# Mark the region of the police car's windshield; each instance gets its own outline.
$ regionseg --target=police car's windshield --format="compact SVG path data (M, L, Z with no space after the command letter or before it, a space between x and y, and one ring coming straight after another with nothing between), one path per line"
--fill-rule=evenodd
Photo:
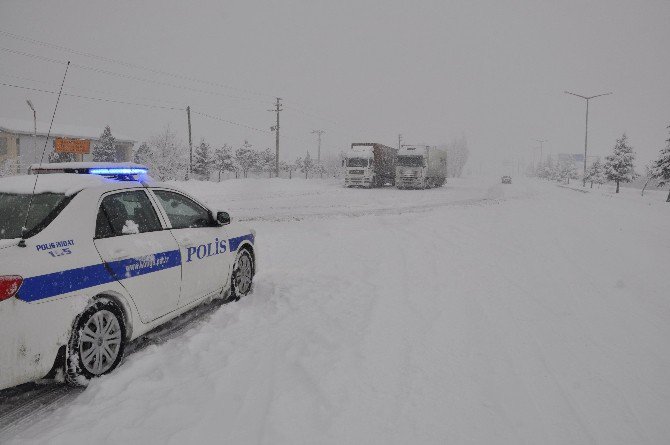
M26 220L26 215L31 197L30 194L24 194L4 193L0 192L0 239L7 239L20 238L22 235L22 227L25 220L27 229L26 237L33 236L49 224L58 214L67 203L71 200L72 196L56 193L40 193L33 196L27 221Z

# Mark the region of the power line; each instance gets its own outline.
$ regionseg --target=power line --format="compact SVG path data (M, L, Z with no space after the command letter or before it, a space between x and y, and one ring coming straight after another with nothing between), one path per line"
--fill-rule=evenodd
M77 50L70 48L45 42L11 33L0 29L0 35L41 46L57 49L90 58L131 68L143 70L154 73L207 85L225 88L260 96L270 96L269 94L256 92L251 90L236 88L229 85L199 79L152 68ZM127 74L71 62L70 66L83 70L130 80L148 83L210 95L216 95L229 98L260 103L260 100L247 97L235 96L215 91L206 90ZM99 98L72 94L68 93L67 96L101 101L148 107L171 109L183 111L184 107L174 107L143 104L133 102ZM1 51L46 62L60 64L68 63L63 60L42 56L23 51L0 47ZM341 126L337 121L316 113L305 111L308 107L299 107L295 105L287 107L299 114L329 122L334 125ZM204 116L257 131L266 132L257 128L202 113L198 113ZM343 132L335 131L349 137L348 131ZM298 138L287 136L291 139L298 139ZM38 89L31 89L35 91L41 91ZM26 89L27 87L15 86ZM329 144L323 144L336 148Z
M273 97L271 94L257 92L252 90L239 88L223 83L203 80L189 76L182 75L120 60L78 50L64 46L42 41L8 32L0 29L0 35L14 39L45 47L51 48L102 61L109 63L114 63L125 67L142 70L179 79L217 87L224 88L259 96Z
M251 98L231 95L219 92L200 89L156 80L117 72L104 69L75 63L71 63L70 66L80 69L106 75L119 77L125 79L148 83L209 95L216 95L229 98L260 103L262 103L260 100ZM0 51L4 51L13 54L46 62L60 64L66 64L67 62L62 60L46 57L23 51L0 47ZM342 125L334 120L314 113L305 111L299 107L294 105L289 107L295 112L307 116L329 122L338 126ZM336 132L351 137L347 132ZM362 132L361 128L355 130ZM0 34L5 34L1 29ZM179 108L181 111L185 108Z
M124 101L113 99L66 93L65 92L61 95L76 98L121 104L128 105L152 108L174 110L183 111L184 107L174 107L158 105ZM48 90L4 83L0 83L0 86L12 87L26 90L51 94L57 94L57 92Z
M74 94L64 92L62 95L75 98L120 104L125 105L138 106L152 108L164 109L178 111L184 111L187 109L183 107L174 107L126 101ZM199 115L211 119L223 122L231 125L245 128L266 134L271 134L272 132L245 124L229 120L213 115L201 112L191 109L191 113ZM10 87L49 94L57 94L57 92L43 89L4 83L0 82L0 86Z
M121 78L164 86L210 95L216 95L233 99L244 100L262 103L259 99L255 99L231 95L219 92L190 87L156 80L117 72L89 66L75 63L71 63L71 67L106 75L119 77ZM13 54L31 58L51 63L64 64L67 62L61 60L45 57L22 51L15 50L3 47L0 47L0 51L4 51Z
M55 86L59 86L59 84L51 82L43 81L27 77L11 75L3 73L0 73L0 77L3 77L21 80L35 83ZM169 106L169 104L176 104L182 102L164 101L157 101L152 98L143 97L139 96L134 99L140 99L146 101L154 102L158 104ZM112 95L116 94L108 91L84 88L78 88L78 91L85 91L107 95ZM65 90L70 92L70 94L76 94L71 90Z
M232 121L216 116L209 114L196 111L191 108L191 113L195 114L215 120L219 121L233 125L249 129L255 131L267 134L271 134L271 132L248 125Z

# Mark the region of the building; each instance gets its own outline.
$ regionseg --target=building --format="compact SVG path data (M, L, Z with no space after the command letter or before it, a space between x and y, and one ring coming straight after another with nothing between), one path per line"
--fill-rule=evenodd
M99 141L99 137L104 128L96 129L54 124L47 142L48 123L38 121L36 137L34 134L34 125L32 120L21 120L0 118L0 170L10 174L26 173L30 164L39 163L44 149L44 155L43 162L48 162L50 154L54 151L55 138L83 139L90 140L91 148ZM127 162L132 160L134 145L136 141L116 134L111 130L116 140L115 144L117 161ZM77 161L92 161L91 153L82 155L75 155Z

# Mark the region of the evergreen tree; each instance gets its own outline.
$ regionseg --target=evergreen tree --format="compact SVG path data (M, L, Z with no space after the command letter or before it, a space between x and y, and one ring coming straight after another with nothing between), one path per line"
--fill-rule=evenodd
M659 158L653 163L652 172L655 178L659 179L658 187L662 187L669 183L670 183L670 138L666 140L667 144L665 148L661 150L659 154ZM670 190L666 201L666 202L670 202Z
M115 139L112 135L111 130L109 125L107 125L100 137L98 143L94 145L92 152L93 161L100 162L112 162L116 161L116 156Z
M218 173L218 180L220 183L222 172L229 171L235 171L235 166L233 161L232 150L230 146L225 144L221 147L216 149L213 158L213 164L215 168Z
M146 166L150 166L153 162L153 152L149 146L146 142L142 142L142 143L139 147L135 152L133 156L133 161L138 164L141 164Z
M600 159L596 159L596 161L588 167L586 174L586 181L590 182L592 189L594 183L601 185L605 183L605 177L604 166Z
M631 182L638 176L634 170L634 164L635 154L632 148L628 144L625 132L622 137L617 140L613 153L606 157L605 168L605 172L607 180L615 181L616 185L616 193L619 193L621 182Z
M192 169L192 171L202 179L209 180L209 175L211 170L212 160L211 154L210 145L204 141L204 138L196 148L194 154L194 163Z
M309 151L308 150L304 159L299 158L301 162L299 164L301 172L305 173L305 178L307 179L308 178L308 174L314 169L314 163L310 155Z

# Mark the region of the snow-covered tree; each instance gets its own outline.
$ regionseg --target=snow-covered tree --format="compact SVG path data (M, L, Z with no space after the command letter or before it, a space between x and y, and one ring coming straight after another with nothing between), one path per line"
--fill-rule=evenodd
M628 144L625 132L622 137L617 140L613 153L606 157L605 168L605 174L607 179L616 183L616 193L619 193L620 185L621 181L627 183L632 181L638 176L634 170L634 164L635 154L632 148Z
M557 180L564 181L569 185L570 179L574 179L578 178L577 170L576 169L574 163L571 158L558 163L558 172L557 176L558 176Z
M659 154L659 158L653 163L652 172L655 178L659 179L658 187L662 187L669 183L670 183L670 138L666 140L667 144L665 148L661 150ZM666 201L666 202L670 202L670 190Z
M299 167L296 163L297 162L292 162L280 161L280 170L283 171L288 172L290 180L292 177L292 173L300 168Z
M210 146L203 138L200 143L196 148L194 152L194 159L193 163L192 172L197 175L202 179L209 180L209 175L211 171L212 163L212 156Z
M111 130L108 124L103 131L99 139L99 142L94 145L92 152L93 161L106 162L112 162L116 161L116 156L115 139L112 135Z
M550 180L554 180L559 178L558 168L558 164L554 162L554 161L551 155L548 155L546 161L538 165L538 171L537 176L541 178Z
M258 161L258 152L257 152L251 148L252 146L246 139L243 145L235 151L235 159L236 163L239 167L243 173L243 177L247 177L249 171L253 169L257 165Z
M268 177L272 177L272 174L275 170L275 155L270 148L266 148L266 149L258 154L258 158L256 167L259 171L268 173Z
M186 151L183 145L178 139L176 133L171 130L167 125L164 130L159 134L152 136L147 143L152 154L152 160L149 166L151 174L162 181L180 179L184 177L188 163L186 157Z
M150 147L146 142L142 142L138 149L134 152L133 159L135 163L144 165L149 166L153 163L153 154Z
M326 167L321 163L322 164L315 164L313 168L313 171L315 175L317 175L321 178L323 178L323 176L326 172L327 173Z
M596 159L587 169L586 176L586 181L590 183L592 189L594 183L601 185L605 183L605 173L604 166L600 159Z
M299 158L295 161L299 168L301 172L305 174L305 178L307 179L310 172L312 172L314 168L314 163L308 150L305 157L306 158Z
M220 182L221 178L221 174L226 171L235 171L235 166L233 160L232 150L230 146L225 144L221 147L216 149L214 153L213 160L213 164L215 169L218 173L218 181Z

